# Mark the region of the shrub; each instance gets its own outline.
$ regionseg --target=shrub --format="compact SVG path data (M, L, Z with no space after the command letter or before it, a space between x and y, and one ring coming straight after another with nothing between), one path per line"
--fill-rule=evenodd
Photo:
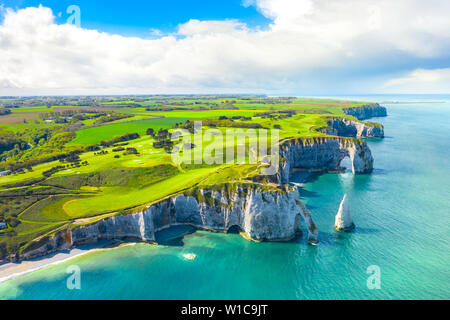
M107 147L112 146L117 143L119 142L123 142L133 140L140 138L140 135L137 133L126 133L128 134L123 134L125 135L115 137L110 140L105 141L101 141L101 143L100 144Z
M127 148L123 155L135 154L139 154L140 153L136 150L138 149L132 148Z
M6 220L9 225L14 228L18 226L21 222L17 218L13 217L11 217Z
M57 166L55 167L54 167L49 170L43 172L44 177L49 177L55 173L59 171L67 169L66 168L66 166ZM74 164L71 165L74 166Z

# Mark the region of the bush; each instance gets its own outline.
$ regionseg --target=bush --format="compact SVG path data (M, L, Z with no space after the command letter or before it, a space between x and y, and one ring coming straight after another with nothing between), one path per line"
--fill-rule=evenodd
M101 150L100 149L100 147L96 145L91 145L87 147L86 146L86 151L90 152L95 151Z
M117 147L129 145L129 143L128 142L124 142L122 143L118 143L113 145L113 147Z
M133 115L132 115L112 113L98 118L95 122L95 124L100 124L114 121L133 117Z
M165 140L156 141L153 143L153 147L157 149L159 149L163 148L168 147L172 148L174 143L171 140L167 139Z
M136 150L138 149L132 148L127 148L123 155L135 154L139 154L140 153Z
M55 167L54 167L49 170L43 172L44 177L48 177L47 178L59 171L64 170L67 168L64 166L57 166ZM74 165L73 163L72 166Z
M13 217L11 217L6 220L9 225L14 228L18 226L21 222L17 218Z
M107 147L112 146L117 143L119 142L123 142L133 140L140 138L140 135L137 133L129 133L127 134L123 134L125 135L115 137L110 140L105 141L101 141L100 144Z

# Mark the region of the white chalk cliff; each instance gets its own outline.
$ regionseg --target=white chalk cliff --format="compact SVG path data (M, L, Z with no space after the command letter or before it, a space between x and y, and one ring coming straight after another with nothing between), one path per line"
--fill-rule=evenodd
M322 137L310 139L294 139L283 142L280 147L280 171L273 178L279 185L268 186L263 184L251 183L236 186L228 184L201 189L193 189L167 198L128 214L118 214L100 219L92 223L74 224L56 233L32 242L20 253L20 259L25 259L68 248L81 243L94 243L101 239L127 239L146 242L155 242L155 233L174 225L190 225L199 229L225 232L236 225L249 238L260 241L289 240L301 233L301 221L304 221L308 234L308 242L314 244L318 242L318 230L309 211L300 200L300 196L297 188L288 186L290 170L294 168L302 168L327 172L340 169L340 161L349 155L354 173L367 173L372 170L373 160L370 150L364 141L352 138Z
M183 224L193 226L200 229L219 231L226 231L236 226L250 238L258 241L287 240L301 234L301 220L305 222L309 243L317 243L318 230L309 212L299 199L297 188L286 186L278 188L269 188L255 184L249 184L235 187L225 185L214 190L197 189L171 197L151 205L144 209L135 213L111 216L89 224L75 226L55 234L41 245L35 244L21 254L21 258L26 259L53 251L67 248L77 244L86 243L94 243L101 239L129 239L147 242L155 242L155 233L171 226Z
M347 232L353 230L355 227L352 217L350 213L350 210L347 198L347 195L344 195L342 202L340 204L339 210L335 218L335 227L337 231L342 231Z
M373 169L373 158L370 150L365 141L351 138L329 137L315 137L317 138L295 139L286 140L280 144L280 160L278 173L275 181L280 184L285 184L289 183L289 179L292 169L297 168L308 170L324 172L331 172L342 171L341 162L345 157L349 157L352 167L353 174L361 174L370 173Z
M377 103L371 103L373 104L363 105L364 106L346 108L342 111L348 115L351 115L355 117L359 120L363 120L368 119L374 117L383 117L387 116L387 110L386 108L381 106Z
M333 137L297 138L286 139L280 143L278 173L272 176L261 176L254 179L255 183L250 183L237 185L229 184L192 189L172 196L126 214L117 214L82 224L72 224L63 228L58 231L35 240L21 250L20 259L25 259L46 254L53 251L69 248L77 244L95 242L101 239L131 239L146 242L155 242L155 233L175 225L190 225L200 229L225 232L233 228L238 228L249 238L261 241L288 240L301 233L301 220L305 223L309 243L317 243L318 231L309 211L300 200L299 192L296 188L287 186L291 170L295 168L324 172L333 172L342 170L341 163L344 158L349 157L354 174L370 173L373 168L373 158L366 142L353 137L382 137L384 133L381 125L369 125L351 120L337 120L328 128ZM355 227L350 212L346 196L344 196L335 220L335 228L340 231L349 231ZM386 115L386 109L376 104L367 106L347 109L346 113L354 116L359 119L365 119L369 117ZM257 184L269 180L272 184Z
M373 123L357 121L345 118L331 118L328 122L328 127L318 130L330 135L345 137L382 138L384 137L384 129L382 125L377 123Z

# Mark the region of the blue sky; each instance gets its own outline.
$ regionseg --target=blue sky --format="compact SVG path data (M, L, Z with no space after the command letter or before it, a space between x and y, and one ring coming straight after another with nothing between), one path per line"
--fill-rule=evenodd
M285 95L336 95L402 93L450 93L450 1L444 0L338 0L202 0L126 1L48 0L34 1L0 0L0 95L33 94L59 94L246 93L261 93ZM69 5L78 5L81 11L81 26L67 25L66 20L70 16L66 11Z
M76 5L80 7L82 16L82 27L90 29L95 29L111 33L116 33L129 36L137 36L144 37L149 36L149 29L158 29L164 32L173 32L179 24L185 23L191 19L206 20L214 20L237 19L246 23L251 27L258 27L265 28L270 23L270 19L268 19L258 12L255 6L242 6L242 0L148 0L110 0L106 1L72 0L3 0L5 7L14 8L23 8L42 5L51 8L57 17L58 23L65 23L68 16L66 9L71 5ZM61 12L61 17L57 16Z

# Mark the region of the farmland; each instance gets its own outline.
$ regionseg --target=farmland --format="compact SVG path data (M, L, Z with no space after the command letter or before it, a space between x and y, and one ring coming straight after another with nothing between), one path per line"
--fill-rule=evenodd
M194 164L174 163L171 154L174 145L166 137L175 131L181 129L189 130L193 143L183 154L196 154L200 147L195 144L199 137L204 140L200 152L213 147L220 151L219 158L228 150L222 146L222 141L204 137L205 129L214 130L216 136L220 136L230 129L260 128L270 133L275 129L279 130L279 139L290 137L312 137L325 136L318 128L325 127L329 116L353 118L344 114L343 108L359 106L365 103L325 99L271 98L255 96L157 96L115 97L63 97L0 99L0 108L11 110L0 117L0 142L1 152L0 171L4 172L0 178L0 222L7 222L7 228L0 231L0 255L4 257L18 252L32 240L62 227L66 227L81 218L88 219L107 214L123 213L195 186L210 185L234 181L243 181L257 175L260 163L246 164L220 163L206 164L204 160ZM248 145L262 140L261 135L243 141L248 160ZM201 132L193 128L192 121L203 121L204 127Z

